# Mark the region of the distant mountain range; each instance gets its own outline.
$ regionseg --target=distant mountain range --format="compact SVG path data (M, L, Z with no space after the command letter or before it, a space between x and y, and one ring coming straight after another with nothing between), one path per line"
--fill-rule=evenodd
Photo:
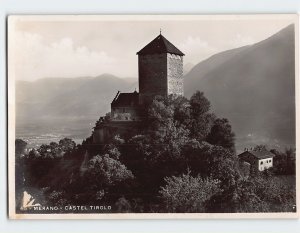
M122 79L109 74L104 74L97 77L65 78L50 78L40 79L34 82L18 81L16 85L17 117L22 119L27 118L31 119L36 117L40 118L45 116L49 117L98 117L110 111L110 104L118 90L133 92L137 86L137 80L132 78Z
M183 68L183 75L186 75L195 65L191 63L188 63L184 65Z
M34 145L51 141L55 141L59 138L67 136L77 140L77 142L91 135L92 129L99 117L104 115L110 111L110 104L118 90L125 92L133 92L137 86L137 79L131 78L127 78L121 79L109 74L104 74L97 77L65 78L45 78L32 82L18 81L16 84L16 136L30 141L34 141Z
M198 64L185 76L185 94L189 97L197 90L203 91L206 97L210 100L214 112L219 116L225 117L229 119L239 140L247 141L246 145L254 145L259 143L275 145L295 145L295 55L294 26L290 25L267 39L253 45L239 48L227 51L217 54Z
M219 116L228 118L232 125L237 137L238 148L259 144L269 144L273 146L295 145L295 62L294 27L291 25L265 40L255 44L219 53L195 65L189 64L185 65L185 94L188 98L197 90L203 91L206 97L210 100L214 112ZM118 90L125 92L132 92L138 85L136 77L123 79L108 74L104 74L97 77L65 78L45 78L33 82L17 81L16 86L17 136L18 130L22 131L22 135L26 135L26 126L31 125L30 130L39 130L44 125L51 125L53 129L69 125L65 130L70 130L83 129L82 137L89 135L93 124L100 116L110 111L110 104ZM78 119L86 119L79 122Z

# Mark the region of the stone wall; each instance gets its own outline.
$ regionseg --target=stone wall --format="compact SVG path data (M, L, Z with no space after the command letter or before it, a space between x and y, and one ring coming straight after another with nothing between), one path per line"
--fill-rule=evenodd
M110 143L113 138L117 135L121 135L121 138L127 139L140 133L141 122L137 121L112 121L110 122L104 123L95 128L92 134L92 140L93 144L105 144Z
M161 95L163 96L167 94L167 54L150 54L148 55L139 55L139 59L138 63L139 67L139 89L141 104L147 99L151 98L156 95Z
M183 57L178 55L172 54L159 54L139 55L139 89L141 104L147 99L151 99L153 96L158 95L165 96L171 94L184 95L184 90L183 86L184 82L183 77Z
M137 107L115 107L111 109L111 117L112 121L130 121L139 120L140 118L139 109L138 111Z
M183 73L183 57L178 55L172 54L167 54L167 65L168 85L168 92L169 96L171 94L184 95L184 91L183 84L184 86Z
M92 134L92 142L95 144L99 143L103 143L109 139L110 138L110 134L108 128L104 126L100 126L100 127L94 129L93 133Z

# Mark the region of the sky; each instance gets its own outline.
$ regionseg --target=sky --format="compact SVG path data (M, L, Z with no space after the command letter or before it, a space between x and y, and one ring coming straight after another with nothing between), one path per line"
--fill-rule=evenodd
M293 22L290 17L227 17L202 17L197 18L172 16L171 18L165 18L161 16L150 16L145 18L133 17L114 17L104 18L100 16L96 17L82 17L66 16L62 17L48 16L41 16L29 17L23 16L9 22L8 28L9 34L8 39L9 53L13 54L14 59L10 61L17 80L33 81L42 78L62 77L67 78L97 76L106 73L112 74L121 78L138 77L137 52L157 36L161 29L164 36L185 54L184 59L184 65L190 63L194 65L217 53L227 50L256 43L269 37Z

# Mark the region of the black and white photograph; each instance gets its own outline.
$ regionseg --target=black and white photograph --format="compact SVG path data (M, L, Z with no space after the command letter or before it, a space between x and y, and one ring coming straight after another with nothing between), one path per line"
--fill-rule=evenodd
M298 16L294 14L253 15L10 15L7 20L8 70L8 129L9 217L13 219L90 218L154 218L239 218L298 217L296 175L296 87L298 73Z

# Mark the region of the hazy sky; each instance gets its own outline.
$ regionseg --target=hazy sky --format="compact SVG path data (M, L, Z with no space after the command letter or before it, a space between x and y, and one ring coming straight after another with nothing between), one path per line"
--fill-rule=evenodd
M168 19L162 20L154 16L153 20L144 19L140 20L105 20L96 17L81 19L72 17L63 19L62 17L53 19L44 17L28 18L15 20L13 25L9 25L14 33L8 38L15 57L14 64L16 79L30 81L46 77L69 77L96 76L105 73L109 73L121 77L137 77L138 70L136 53L157 36L161 27L164 36L185 54L184 64L190 63L195 64L218 52L255 43L265 39L293 22L290 18L273 19L257 19L244 17L238 18L221 19L217 17L193 20L189 19L181 20Z

